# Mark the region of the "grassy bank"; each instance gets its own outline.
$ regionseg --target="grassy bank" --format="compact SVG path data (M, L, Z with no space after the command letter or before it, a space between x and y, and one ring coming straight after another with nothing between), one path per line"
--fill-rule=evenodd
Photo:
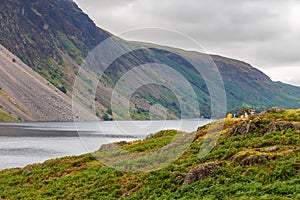
M9 113L4 111L5 110L0 109L0 122L20 122L21 120L21 119L16 117Z
M200 158L199 152L209 126L200 127L193 137L193 141L186 152L171 164L161 169L149 172L137 173L124 172L109 167L102 164L91 154L73 157L68 157L46 161L42 164L30 165L21 169L4 170L0 172L0 198L7 199L25 198L30 199L113 199L117 198L130 199L300 199L300 149L300 110L291 110L271 109L262 114L246 120L237 119L225 120L223 130L219 133L219 138L213 150L207 156ZM152 152L168 144L179 133L170 130L158 132L147 139L130 143L116 143L124 150L137 153ZM96 154L104 153L100 151Z

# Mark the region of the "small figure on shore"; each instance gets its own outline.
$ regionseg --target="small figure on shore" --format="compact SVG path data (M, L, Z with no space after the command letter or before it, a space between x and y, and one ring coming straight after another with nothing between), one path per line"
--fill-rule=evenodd
M232 118L232 113L228 113L227 118L230 119Z
M237 112L234 112L234 113L233 117L236 118L240 117L239 116Z

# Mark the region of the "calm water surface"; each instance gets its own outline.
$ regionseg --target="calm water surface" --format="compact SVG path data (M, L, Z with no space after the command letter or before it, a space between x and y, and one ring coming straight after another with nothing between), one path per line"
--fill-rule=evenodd
M195 131L200 126L207 124L211 120L169 120L165 121L116 121L94 122L44 122L22 123L0 123L0 169L19 167L23 167L29 164L42 162L49 159L66 156L83 154L97 150L103 144L119 141L130 141L144 138L151 133L154 133L160 130L173 129L189 132Z

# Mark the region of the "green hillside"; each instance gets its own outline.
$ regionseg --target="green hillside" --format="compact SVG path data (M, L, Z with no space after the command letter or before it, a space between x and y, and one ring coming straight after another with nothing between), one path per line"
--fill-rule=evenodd
M267 110L262 114L246 119L237 119L225 120L224 126L216 145L210 154L202 158L199 157L199 151L209 126L207 125L198 129L193 142L185 153L173 163L161 169L155 171L139 173L122 172L101 164L90 154L73 157L68 157L46 161L42 164L30 165L22 169L16 169L4 170L0 172L0 199L115 199L119 198L126 199L300 199L300 193L300 149L300 109L294 110L284 110L277 108ZM157 133L145 140L129 143L116 143L121 147L131 152L151 152L169 143L178 132L169 130ZM101 149L97 154L103 153Z
M30 0L26 1L12 0L4 0L0 6L0 43L10 51L61 91L71 96L76 76L82 63L88 54L99 44L112 36L108 31L98 28L95 24L72 0ZM104 73L104 77L94 77L100 81L105 80L102 84L98 85L94 103L98 117L108 119L112 118L111 107L111 98L116 84L127 72L136 67L149 63L164 64L178 72L186 79L196 93L199 106L199 110L194 106L190 111L190 117L198 117L199 113L206 117L211 118L211 95L202 74L198 73L188 60L193 60L201 65L202 69L210 68L207 58L214 62L223 80L226 93L226 100L227 104L221 107L227 107L227 111L234 111L243 107L253 108L259 111L276 105L285 108L296 108L300 106L300 88L278 82L274 82L266 75L244 62L219 56L187 51L151 44L146 44L138 42L131 42L118 38L115 43L125 49L129 49L134 46L141 47L124 55L115 60ZM190 91L180 83L178 83L180 89L185 92L179 99L168 88L154 84L148 84L141 87L132 94L130 101L131 106L130 110L131 118L136 119L149 119L149 111L152 105L160 104L168 110L167 118L180 118L180 99L189 105ZM107 56L112 54L112 45L108 45L105 49ZM93 72L96 76L101 70L97 67ZM213 77L206 77L206 81L214 82ZM170 79L177 80L178 76L171 76ZM100 61L97 65L101 67L104 63ZM159 78L159 73L152 78Z

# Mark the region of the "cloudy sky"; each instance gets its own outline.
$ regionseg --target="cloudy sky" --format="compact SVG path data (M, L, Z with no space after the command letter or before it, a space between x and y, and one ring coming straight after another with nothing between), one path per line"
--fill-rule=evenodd
M187 0L183 1L175 0L74 0L94 21L98 26L124 38L131 40L145 41L183 48L189 50L205 51L207 53L216 54L245 61L269 75L273 80L289 83L300 86L300 1L296 0L212 0L208 1L202 0ZM173 32L164 37L156 31L150 31L153 29L140 29L144 27L160 27L163 32ZM202 49L190 41L186 38L191 38L201 45ZM138 32L134 29L143 30ZM182 35L186 35L188 37L181 37Z

